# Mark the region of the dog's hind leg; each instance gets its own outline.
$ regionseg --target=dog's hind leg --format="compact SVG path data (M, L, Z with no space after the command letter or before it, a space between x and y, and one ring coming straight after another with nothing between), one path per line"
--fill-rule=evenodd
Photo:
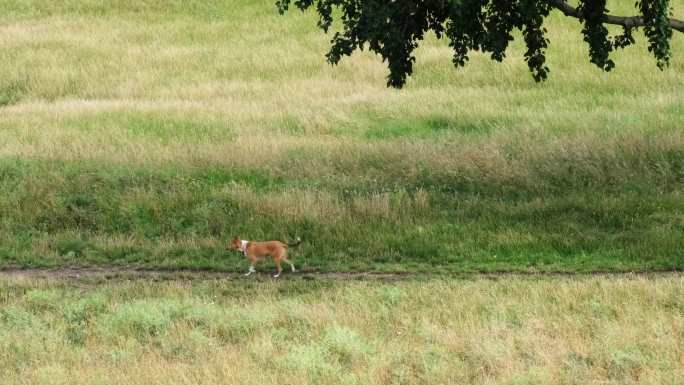
M283 258L283 261L290 265L291 269L291 270L293 273L297 271L296 270L292 262L288 261L290 260L286 258Z

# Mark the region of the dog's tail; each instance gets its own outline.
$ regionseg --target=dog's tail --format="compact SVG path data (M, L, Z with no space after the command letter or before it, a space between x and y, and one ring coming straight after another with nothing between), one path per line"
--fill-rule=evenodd
M295 247L302 243L302 241L300 237L297 237L295 242L294 243L290 243L284 242L287 246L291 247Z

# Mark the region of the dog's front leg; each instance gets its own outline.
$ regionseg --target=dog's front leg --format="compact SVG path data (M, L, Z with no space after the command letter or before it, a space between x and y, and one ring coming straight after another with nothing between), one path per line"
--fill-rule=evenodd
M281 262L280 264L280 259L275 259L276 266L277 270L276 274L272 277L274 278L278 278L280 275L282 271Z
M245 276L247 276L251 275L251 274L256 272L254 265L252 263L249 268L248 273L245 274Z

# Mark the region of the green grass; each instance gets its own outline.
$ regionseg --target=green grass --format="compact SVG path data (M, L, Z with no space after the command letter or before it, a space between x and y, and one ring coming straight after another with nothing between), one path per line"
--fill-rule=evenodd
M90 1L40 2L0 1L0 166L0 266L38 267L108 265L148 268L242 270L247 266L240 256L226 250L227 240L236 233L249 240L302 237L305 241L293 258L299 268L322 271L607 271L680 269L684 268L684 135L682 35L672 37L674 57L668 71L658 71L642 36L634 48L616 53L616 70L606 74L589 65L577 22L555 14L549 21L551 80L537 85L528 74L519 41L512 45L506 62L500 64L476 54L465 69L453 70L447 45L430 36L420 48L415 75L402 91L386 89L384 65L370 54L357 54L332 68L323 59L328 38L315 30L315 15L295 12L279 17L272 1L180 2L174 1ZM620 14L630 14L629 4L613 2L608 7ZM684 3L673 0L674 15L681 18Z
M561 197L553 193L567 186L519 186L503 192L497 183L490 190L440 190L442 184L429 185L433 179L426 173L416 182L420 189L408 190L389 183L377 191L378 186L340 186L338 182L319 186L317 191L304 198L313 205L293 212L288 207L307 182L223 169L173 167L156 171L81 162L47 163L16 160L2 164L3 238L0 252L6 265L36 266L91 265L235 270L245 268L241 257L225 249L232 234L249 234L255 238L304 236L306 243L294 253L299 266L311 270L401 270L494 271L517 270L565 271L679 269L683 262L681 253L684 222L671 216L684 210L682 195L663 186L638 184L637 190L628 185L596 187L589 192L567 190ZM254 206L251 201L276 201L284 206Z
M446 280L410 280L394 282L291 280L260 282L249 280L146 281L30 280L19 278L0 278L0 375L4 384L87 384L110 383L141 384L206 384L229 383L252 384L387 384L469 383L476 384L576 384L596 382L611 384L678 384L683 374L682 351L684 279L676 274L647 277L521 278Z

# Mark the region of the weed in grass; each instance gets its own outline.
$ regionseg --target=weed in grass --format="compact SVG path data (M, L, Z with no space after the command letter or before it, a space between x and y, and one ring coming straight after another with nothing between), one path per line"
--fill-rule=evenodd
M24 94L27 93L26 81L18 80L9 80L6 84L0 83L0 108L14 104L18 103Z

